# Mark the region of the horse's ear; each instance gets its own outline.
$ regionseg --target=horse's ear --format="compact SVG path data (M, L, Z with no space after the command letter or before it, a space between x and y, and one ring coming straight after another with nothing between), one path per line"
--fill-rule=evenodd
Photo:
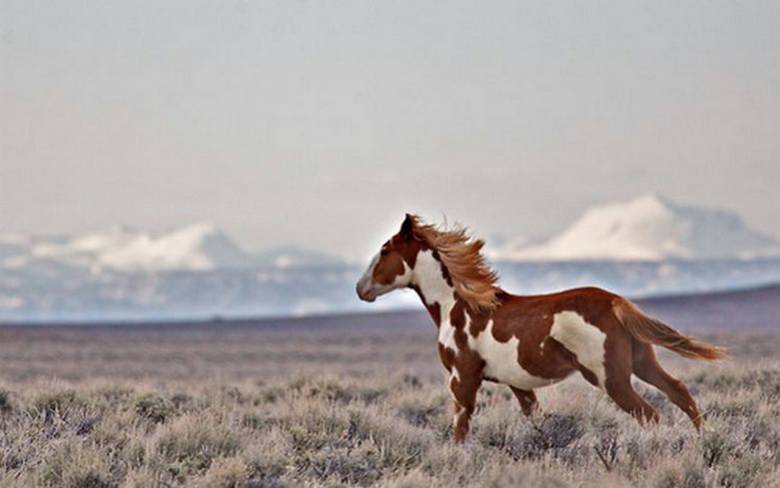
M407 213L401 227L400 233L404 238L409 239L413 238L414 222L414 218L411 214Z

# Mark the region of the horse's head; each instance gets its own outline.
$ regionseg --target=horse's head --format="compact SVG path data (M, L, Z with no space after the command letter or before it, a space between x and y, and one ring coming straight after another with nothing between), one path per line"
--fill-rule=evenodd
M414 230L416 218L407 213L402 225L400 231L383 244L378 254L374 257L363 275L357 283L356 290L360 299L372 303L376 298L393 290L406 287L411 285L412 273L417 255L424 245L422 241L415 236Z

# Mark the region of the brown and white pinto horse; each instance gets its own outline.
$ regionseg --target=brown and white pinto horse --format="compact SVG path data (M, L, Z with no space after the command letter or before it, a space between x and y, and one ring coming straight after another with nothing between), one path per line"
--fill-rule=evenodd
M631 374L665 392L670 400L687 414L698 430L702 423L700 411L685 385L662 369L656 358L653 345L660 345L688 358L710 360L726 357L725 350L685 336L659 321L645 315L627 299L597 288L580 288L547 295L513 296L497 286L497 274L489 268L480 251L485 242L472 239L464 229L446 230L424 224L415 216L407 214L399 233L385 243L357 284L357 293L362 300L372 302L379 296L399 288L412 288L417 292L438 328L438 349L441 360L449 373L449 388L455 404L454 435L456 442L462 442L468 431L470 418L475 408L477 392L483 380L507 384L517 398L524 413L529 416L539 406L533 389L557 383L577 371L590 383L606 392L618 406L642 422L658 422L656 410L634 391L631 384Z

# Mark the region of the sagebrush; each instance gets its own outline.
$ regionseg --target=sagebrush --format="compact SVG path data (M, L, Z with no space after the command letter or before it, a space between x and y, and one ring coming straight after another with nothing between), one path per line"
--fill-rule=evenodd
M343 364L343 358L315 352L313 340L309 358L320 365L315 372L305 359L288 360L272 375L261 363L271 359L221 356L218 366L199 365L188 377L173 363L172 372L129 376L117 362L127 361L128 346L104 342L118 353L103 356L100 376L89 371L95 357L70 358L63 369L79 376L66 381L56 374L57 364L32 364L31 369L52 368L49 375L7 377L0 389L0 479L7 486L101 487L106 486L230 486L263 487L304 486L604 486L701 487L780 486L780 361L743 354L728 363L707 364L673 361L672 369L688 383L706 413L706 429L698 434L685 417L654 388L636 386L664 417L660 425L643 427L613 406L608 398L578 378L540 391L541 414L526 419L508 388L490 385L481 393L470 439L464 447L451 443L451 403L433 358L416 357L417 338L393 343L378 362L366 357L363 369ZM376 345L376 337L350 338L337 345L348 356ZM27 362L51 360L55 346L30 346ZM293 339L264 337L264 344Z

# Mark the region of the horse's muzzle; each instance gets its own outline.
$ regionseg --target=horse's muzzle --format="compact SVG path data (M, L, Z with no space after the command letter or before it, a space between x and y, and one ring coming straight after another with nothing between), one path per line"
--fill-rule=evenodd
M365 287L361 286L361 282L356 285L356 292L358 296L362 301L369 302L374 302L377 297L375 293L369 287Z

